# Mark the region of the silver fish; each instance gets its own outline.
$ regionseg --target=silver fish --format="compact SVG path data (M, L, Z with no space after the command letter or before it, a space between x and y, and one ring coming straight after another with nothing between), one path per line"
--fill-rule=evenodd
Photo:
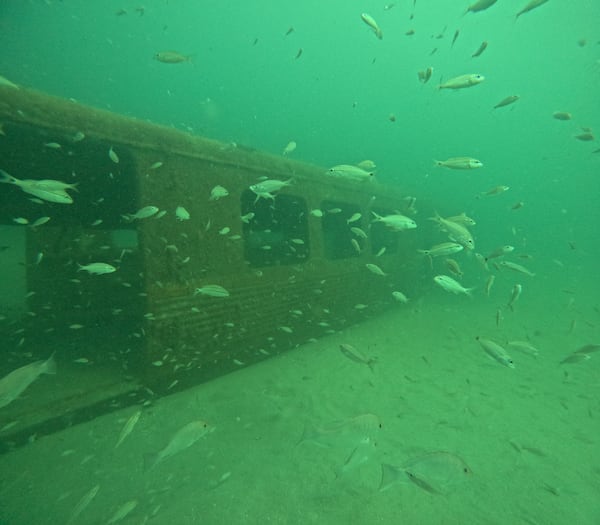
M377 38L381 40L383 37L382 32L377 23L373 18L373 17L366 13L362 13L361 18L365 24L367 24L372 30Z
M372 180L375 174L371 171L367 171L356 166L343 164L331 167L326 173L329 175L353 181L359 182L363 182Z
M23 392L42 374L56 374L56 364L53 353L46 361L37 361L14 370L0 380L0 408L6 406L16 399Z
M72 512L68 521L67 520L67 525L69 525L75 521L82 512L86 509L97 494L100 488L100 485L96 485L85 494L79 501Z
M463 250L463 245L453 242L447 242L443 243L437 244L428 249L420 250L422 249L416 250L420 253L433 257L444 256L454 254L458 252Z
M206 285L195 290L194 295L205 295L215 297L229 297L230 293L224 288L219 285L213 284L209 284L211 285Z
M522 285L520 284L515 284L512 291L511 297L507 305L507 307L513 310L513 306L520 296L522 292Z
M516 340L507 342L507 346L518 351L529 355L535 357L537 357L539 353L538 349L526 341L519 341Z
M379 490L383 491L397 483L413 483L425 491L435 494L444 494L454 489L458 483L470 479L472 472L468 465L459 457L448 452L436 451L428 454L410 459L401 465L397 466L382 463L382 477Z
M380 276L385 276L389 275L387 274L378 266L374 264L368 263L364 266L366 266L368 270L372 272L374 274Z
M476 339L479 343L485 352L498 362L510 368L515 368L514 362L503 347L491 340L485 339L478 336Z
M379 215L373 211L372 213L374 216L373 223L378 222L382 222L386 226L394 231L401 231L409 229L413 229L417 227L416 222L412 219L403 215L399 214L395 214L384 216Z
M364 354L353 346L343 342L340 346L341 353L354 362L366 365L373 371L373 365L376 363L377 359L375 358L365 356Z
M115 448L119 447L126 437L130 434L137 423L142 411L138 410L128 419L123 428L119 436L119 438L115 446Z
M455 77L439 85L437 89L458 89L467 88L478 84L484 81L485 77L480 74L468 74Z
M256 184L250 186L250 190L254 192L257 196L255 203L261 198L274 200L275 197L274 193L279 191L286 186L292 184L292 178L286 181L282 181L273 179L269 179L260 182Z
M445 219L436 213L436 217L432 217L429 219L437 222L441 230L446 231L450 239L462 245L466 249L474 249L475 245L473 237L466 227L461 224Z
M198 420L191 422L184 426L175 433L168 443L162 450L155 454L146 455L145 460L147 468L152 469L158 464L168 458L190 447L201 438L215 429L205 421Z
M446 291L457 295L460 294L464 294L470 296L473 288L466 288L452 278L446 275L438 275L434 277L434 282Z
M535 276L535 273L533 273L529 270L523 266L509 261L501 261L499 264L500 267L509 269L513 271L527 275L533 277Z
M323 447L341 447L350 446L354 447L369 440L375 441L382 426L381 421L377 415L368 413L359 415L340 421L334 421L323 426L316 426L311 422L307 422L301 439L297 445L308 442L314 443Z
M140 220L152 217L158 213L159 208L151 205L143 207L134 213L132 214L126 214L121 216L127 221L130 222L134 220Z
M97 262L96 263L92 263L85 265L79 265L78 271L86 271L90 274L97 275L101 275L115 272L117 269L113 266L107 263Z
M48 179L44 180L17 179L6 172L0 169L0 183L7 183L15 185L21 188L24 192L49 202L65 204L69 204L73 203L72 197L65 191L71 189L76 189L76 184L70 184L55 180Z

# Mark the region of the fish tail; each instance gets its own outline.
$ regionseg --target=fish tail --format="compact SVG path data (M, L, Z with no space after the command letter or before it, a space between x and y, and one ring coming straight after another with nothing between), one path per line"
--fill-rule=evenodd
M306 442L311 442L319 446L324 448L328 448L329 444L323 438L323 433L315 424L308 420L305 424L303 433L300 439L295 445L298 446Z
M381 472L382 474L380 484L378 490L381 492L387 490L390 486L399 481L400 477L404 470L389 464L381 464Z
M377 357L376 359L375 357L368 360L367 364L372 373L375 373L375 366L377 363Z
M43 373L49 374L53 375L56 374L56 366L55 353L57 352L53 352L51 356L49 357L47 361L44 362L43 367Z
M5 183L18 184L18 179L17 179L6 172L4 170L0 169L0 183Z
M434 221L438 223L438 225L441 225L441 223L440 219L442 218L438 212L436 211L438 210L434 210L435 216L427 218L430 220Z
M312 422L306 421L304 426L303 433L300 439L296 444L296 447L308 441L315 441L316 437L318 436L318 432L316 428Z

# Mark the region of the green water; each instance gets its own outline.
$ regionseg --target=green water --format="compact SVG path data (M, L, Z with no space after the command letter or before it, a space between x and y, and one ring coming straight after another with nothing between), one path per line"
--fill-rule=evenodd
M292 139L298 145L291 157L325 167L374 159L377 179L430 204L444 216L465 212L478 221L473 230L477 251L486 254L506 243L532 259L511 258L537 274L533 277L499 271L489 299L482 292L487 275L468 254L456 255L464 270L463 285L476 288L473 299L448 294L433 284L431 276L447 272L440 260L427 269L419 295L390 313L274 359L172 397L143 412L136 427L117 450L113 446L133 409L109 415L40 440L0 457L0 524L67 523L82 497L98 484L98 493L72 523L106 523L123 504L135 501L136 506L120 523L428 524L598 524L600 483L598 355L577 364L557 364L581 345L600 342L599 253L600 144L576 139L588 127L597 134L600 123L600 4L592 0L572 2L552 0L514 21L525 1L501 0L482 13L462 15L469 2L405 0L385 11L385 2L146 1L141 15L138 2L4 0L0 6L1 74L17 84L186 131L279 154ZM432 494L416 483L397 484L379 493L380 463L400 464L439 449L456 455L469 465L473 475L446 494ZM368 413L376 414L383 423L374 449L356 468L342 469L352 452L344 439L329 449L300 441L306 421L322 425ZM141 469L141 455L161 451L179 428L197 418L211 422L215 430L147 473ZM487 358L474 337L529 341L541 351L537 359L514 351L515 370ZM483 161L482 169L462 171L434 167L434 160L467 155ZM486 76L482 84L456 91L435 89L441 82L470 72ZM338 344L347 342L378 359L374 371L341 355ZM189 62L165 65L152 57L165 49L192 56ZM435 231L424 214L416 214L417 234L432 239ZM361 11L371 14L383 31L382 41L360 19ZM513 312L504 307L516 282L524 286ZM427 84L420 83L416 73L431 66L435 71ZM520 95L517 103L496 109L492 107L509 95ZM500 184L511 188L501 195L480 196ZM569 122L552 118L557 110L573 114ZM480 57L470 57L484 40L490 44Z

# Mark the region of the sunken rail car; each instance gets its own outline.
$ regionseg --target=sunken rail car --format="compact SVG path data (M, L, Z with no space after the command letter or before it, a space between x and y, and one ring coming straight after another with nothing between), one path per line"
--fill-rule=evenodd
M416 257L415 232L395 232L372 220L372 211L382 216L411 206L405 195L376 182L362 183L326 175L326 169L230 143L224 143L86 106L21 87L0 84L0 168L20 180L57 180L74 185L68 191L73 203L48 202L14 184L0 184L0 225L5 301L0 327L3 342L0 375L55 353L59 372L34 382L24 397L3 408L0 441L5 451L35 434L46 433L128 404L150 402L152 398L189 387L341 329L394 305L393 290L415 293L421 262ZM271 197L258 195L250 188L263 180L278 180L287 183ZM97 263L109 264L115 271L92 274L84 268ZM367 264L377 264L387 275L383 277L368 270Z

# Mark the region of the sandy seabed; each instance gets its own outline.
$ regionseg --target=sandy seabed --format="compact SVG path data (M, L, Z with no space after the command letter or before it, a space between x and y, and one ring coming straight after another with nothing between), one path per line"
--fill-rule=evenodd
M44 438L0 457L0 521L1 525L76 523L96 525L114 522L126 524L397 524L594 524L600 522L600 453L598 447L600 408L598 385L600 359L562 366L558 362L579 346L598 340L597 315L590 306L586 317L596 316L596 322L579 323L576 332L570 331L564 302L521 304L513 312L505 311L500 326L496 326L494 309L485 298L456 297L432 290L429 296L266 361L161 400L143 410L137 425L118 448L114 446L127 419L138 409L134 406ZM473 474L446 494L433 494L412 483L398 483L380 492L381 463L398 464L432 451L447 451L464 459ZM382 423L372 454L352 468L342 468L352 451L344 440L327 447L301 439L306 424L321 426L367 413L378 415ZM144 471L143 454L160 451L178 429L193 420L205 420L215 429L190 447ZM528 340L541 351L537 358L513 351L514 370L487 357L474 337L488 337L502 344L511 339ZM339 351L339 343L349 343L377 361L373 369L349 359ZM96 496L76 515L78 502L96 486ZM114 515L127 504L134 508L123 518Z

